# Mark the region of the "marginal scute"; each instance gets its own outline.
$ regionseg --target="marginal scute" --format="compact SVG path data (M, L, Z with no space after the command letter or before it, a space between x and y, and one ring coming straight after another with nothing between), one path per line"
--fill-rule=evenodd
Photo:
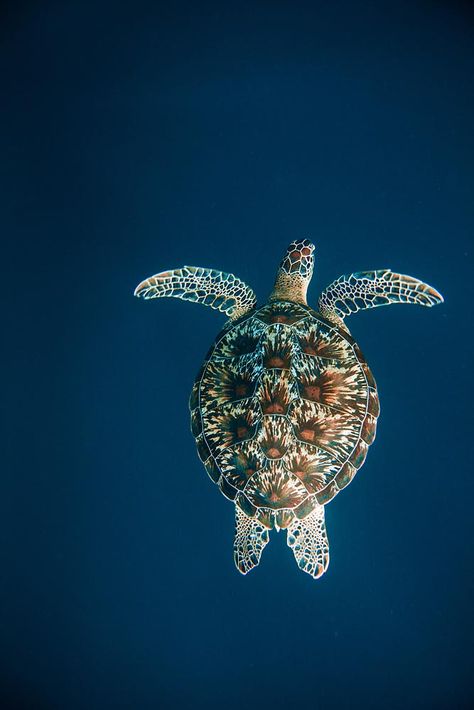
M335 478L338 489L341 489L348 485L352 480L357 470L351 463L347 462L341 469Z
M198 407L199 403L199 398L200 380L199 380L194 383L191 393L189 403L189 407L191 411Z
M354 469L359 469L363 464L365 460L368 450L368 445L362 438L353 451L351 455L349 460L351 464L356 468Z
M361 364L365 363L365 359L361 350L357 343L354 343L353 347L353 351L357 359Z
M362 428L361 435L362 439L369 445L373 443L376 433L376 428L377 418L369 414L368 414Z
M287 509L282 509L275 512L275 525L282 529L286 529L293 521L295 516L293 510Z
M365 362L361 362L361 366L363 370L366 377L368 386L373 389L376 390L376 382L370 369L366 363Z
M206 460L204 465L209 476L214 483L218 482L221 476L221 472L216 463L216 462L212 456Z
M378 395L376 390L370 387L369 391L369 395L367 409L368 413L374 416L374 417L378 417L380 413L380 407Z
M274 526L275 522L275 511L265 508L258 508L256 514L257 519L267 528L271 530Z
M196 408L191 413L191 430L195 438L202 432L202 422L200 410Z
M274 301L239 321L225 325L198 376L190 396L191 424L201 458L210 477L246 516L255 517L263 528L286 528L309 515L319 506L328 502L348 484L363 463L374 436L379 407L375 382L360 350L350 334L306 306L285 301Z
M316 498L317 502L323 505L330 501L339 492L339 488L336 482L332 481L324 490L316 494Z
M299 506L294 509L295 516L299 519L303 519L313 511L317 507L318 503L316 496L308 496Z
M234 500L238 492L237 489L230 485L224 477L225 476L221 476L218 483L220 489L224 496L230 500Z
M211 452L203 435L201 433L196 439L198 454L201 461L202 461L204 464L211 455Z
M244 493L239 493L235 500L236 503L243 512L250 517L254 517L257 511L257 509L249 500Z

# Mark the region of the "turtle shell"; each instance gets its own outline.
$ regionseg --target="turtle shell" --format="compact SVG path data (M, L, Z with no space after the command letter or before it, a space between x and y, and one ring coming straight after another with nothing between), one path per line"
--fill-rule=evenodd
M309 307L284 301L275 301L229 325L219 334L196 379L190 399L191 425L200 457L209 475L226 497L234 501L249 517L257 516L266 527L287 527L295 517L302 519L319 504L326 504L343 488L348 485L365 460L368 448L375 438L379 405L375 381L358 346L348 332L333 324Z

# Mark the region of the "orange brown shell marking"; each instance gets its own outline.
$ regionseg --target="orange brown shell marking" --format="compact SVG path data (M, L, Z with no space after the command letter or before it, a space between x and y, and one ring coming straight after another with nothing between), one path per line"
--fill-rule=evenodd
M374 440L379 407L375 382L359 348L349 334L305 305L281 301L273 301L241 320L227 326L219 336L197 378L190 399L192 429L197 441L199 455L213 481L217 482L223 494L234 501L248 516L255 517L266 527L288 527L295 518L305 518L318 504L325 504L349 483L364 461L370 444Z

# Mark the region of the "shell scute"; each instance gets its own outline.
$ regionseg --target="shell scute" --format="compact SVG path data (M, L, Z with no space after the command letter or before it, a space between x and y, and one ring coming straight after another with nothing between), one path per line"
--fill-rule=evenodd
M334 337L335 329L325 324L320 322L308 321L310 322L300 323L295 327L295 335L302 353L314 357L339 361L346 361L353 358L352 348L350 344L347 340Z
M240 509L250 517L254 517L257 511L257 507L252 504L247 497L243 493L239 493L235 500L236 505L238 505Z
M252 318L244 321L229 330L224 331L224 334L219 337L214 348L214 355L218 357L229 358L240 357L250 354L254 354L260 337L265 330L265 326L256 319Z
M217 458L217 463L222 473L231 485L241 490L244 489L248 481L256 472L260 470L265 463L258 446L255 441L245 441L224 450Z
M286 370L290 371L293 353L293 346L291 329L280 325L274 325L267 328L265 340L262 343L262 366L267 369Z
M357 469L351 463L347 462L341 469L335 478L335 482L340 490L349 484L357 471Z
M267 508L257 508L256 516L258 519L266 528L271 529L275 526L275 511Z
M281 370L264 370L260 380L257 398L260 404L263 415L287 415L291 402L298 398L298 391L292 378L289 371Z
M300 355L294 362L295 375L298 379L300 395L303 399L350 413L356 412L361 419L365 416L367 403L367 388L366 379L357 361L353 358L345 362L329 362L319 358L305 355Z
M292 523L295 517L293 510L287 509L281 509L275 512L275 523L278 528L285 529Z
M201 461L205 464L210 457L211 453L210 449L203 435L201 433L196 439L197 448L199 457Z
M257 423L261 417L260 410L257 404L253 399L249 399L216 407L208 408L203 419L203 432L207 442L216 454L237 443L253 439L257 430Z
M283 470L279 467L269 465L266 469L260 471L249 480L245 489L245 494L256 507L261 507L273 509L288 508L293 508L300 504L307 496L306 490L297 477L287 471Z
M218 482L219 487L224 496L230 500L234 500L238 494L238 490L228 483L224 476L221 476Z
M378 417L380 413L380 405L378 395L376 390L372 388L369 388L369 396L368 400L367 409L368 413L374 416L374 417Z
M363 464L365 460L368 450L368 445L362 438L360 440L354 449L349 459L350 463L358 470Z
M257 435L257 440L260 446L261 451L266 458L270 460L282 459L283 457L291 447L293 442L292 429L290 424L285 416L271 415L265 415L262 420L262 424Z
M256 385L255 368L254 363L243 361L238 358L234 358L227 360L216 359L210 361L203 374L201 382L201 398L204 402L203 407L210 406L214 407L247 399L253 396Z
M206 460L204 465L207 472L209 476L214 483L218 483L218 482L222 475L220 470L216 462L212 456Z
M367 445L371 445L375 439L376 431L376 426L377 420L375 416L368 414L363 425L361 433L361 438L365 441Z
M322 505L326 504L328 502L334 498L340 490L337 484L334 480L325 487L321 492L317 493L315 497L318 503Z
M316 496L309 496L298 506L294 509L294 513L297 518L302 519L314 510L318 506L318 501Z
M323 489L329 481L333 479L340 467L340 465L331 454L315 446L296 442L293 448L286 456L284 460L285 467L292 473L298 477L310 495Z
M191 429L194 436L195 437L199 436L202 432L202 422L201 413L198 408L191 410Z
M345 460L353 450L359 439L361 423L357 417L344 412L336 411L326 406L315 402L299 401L292 406L289 415L296 436L300 441L311 444L333 455L341 461Z
M298 304L277 301L268 304L255 313L255 318L266 324L284 324L290 326L306 318L309 313L306 308Z

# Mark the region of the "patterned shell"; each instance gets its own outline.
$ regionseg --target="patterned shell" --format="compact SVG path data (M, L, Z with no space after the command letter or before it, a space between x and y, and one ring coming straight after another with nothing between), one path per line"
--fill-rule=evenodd
M363 463L369 446L374 441L379 407L376 384L360 350L351 336L307 306L276 300L225 328L218 337L197 377L190 399L192 431L196 439L199 455L211 479L218 484L223 494L237 504L249 517L257 516L266 527L287 527L295 517L302 519L318 504L325 504L350 482Z

